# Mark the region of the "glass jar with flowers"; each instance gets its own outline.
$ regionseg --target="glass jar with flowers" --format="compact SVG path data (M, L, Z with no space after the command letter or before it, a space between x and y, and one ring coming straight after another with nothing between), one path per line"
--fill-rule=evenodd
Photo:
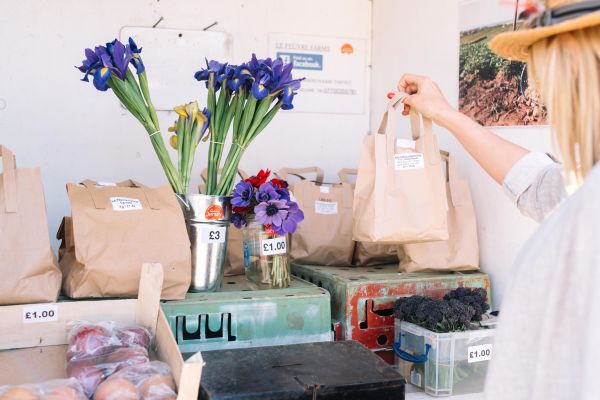
M241 181L235 186L232 198L233 212L231 221L236 227L243 230L244 254L246 277L250 281L265 289L289 287L291 280L291 276L288 247L289 243L288 235L294 232L297 226L304 218L304 214L299 208L297 203L291 200L287 182L276 178L267 181L270 174L269 170L261 170L257 175Z

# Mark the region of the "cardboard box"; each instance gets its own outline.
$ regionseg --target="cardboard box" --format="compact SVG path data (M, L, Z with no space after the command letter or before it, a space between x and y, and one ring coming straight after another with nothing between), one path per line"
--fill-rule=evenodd
M93 300L87 301L72 301L43 304L7 306L0 307L0 385L12 384L38 383L51 379L66 378L67 323L75 320L102 321L113 321L144 326L150 329L155 335L155 341L150 353L152 358L165 362L170 366L178 388L178 400L195 400L198 396L203 360L199 352L184 362L165 316L160 307L160 296L164 274L161 264L143 264L138 299Z

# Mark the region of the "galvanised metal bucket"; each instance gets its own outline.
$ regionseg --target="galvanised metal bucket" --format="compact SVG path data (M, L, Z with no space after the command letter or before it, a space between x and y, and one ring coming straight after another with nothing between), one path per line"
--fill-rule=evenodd
M219 289L224 275L224 264L226 256L228 231L231 212L230 197L195 194L181 195L177 194L178 199L184 213L185 220L191 244L192 258L192 276L190 291L215 291Z

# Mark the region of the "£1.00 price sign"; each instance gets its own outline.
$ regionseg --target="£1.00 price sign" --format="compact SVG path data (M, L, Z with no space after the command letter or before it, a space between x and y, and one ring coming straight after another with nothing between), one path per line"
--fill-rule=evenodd
M32 323L49 322L58 321L58 309L56 304L39 304L37 305L23 306L23 323Z
M483 344L485 345L472 346L468 347L468 362L471 363L491 360L492 356L492 344Z
M287 250L287 245L286 238L285 236L279 237L271 239L266 239L261 241L261 255L264 256L281 254L285 254Z

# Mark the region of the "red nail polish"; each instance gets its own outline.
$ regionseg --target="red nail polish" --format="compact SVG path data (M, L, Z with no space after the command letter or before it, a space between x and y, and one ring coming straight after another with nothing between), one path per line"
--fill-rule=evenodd
M395 93L393 92L388 92L387 94L387 98L391 100L395 95Z

